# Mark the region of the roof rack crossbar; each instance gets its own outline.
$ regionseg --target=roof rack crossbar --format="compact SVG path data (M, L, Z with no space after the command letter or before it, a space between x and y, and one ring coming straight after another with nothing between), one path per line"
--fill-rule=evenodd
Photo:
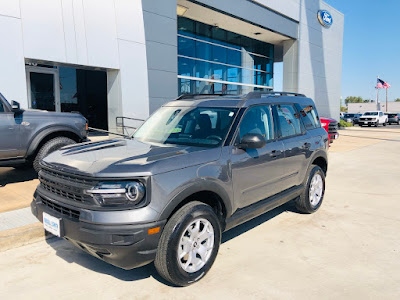
M251 92L246 95L246 99L258 97L259 98L263 95L268 95L272 96L275 95L286 96L290 96L305 97L305 95L304 94L289 92L271 91L267 91L263 92Z
M181 95L174 100L192 99L196 97L205 97L222 96L230 96L226 94L183 94Z

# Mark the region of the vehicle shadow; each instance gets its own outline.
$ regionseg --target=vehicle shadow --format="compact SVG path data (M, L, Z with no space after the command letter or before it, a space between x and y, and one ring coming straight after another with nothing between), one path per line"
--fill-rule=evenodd
M28 181L35 179L37 179L37 174L33 168L23 169L6 168L0 167L0 187L4 187L8 184L14 183L18 183Z
M46 242L56 251L56 255L69 263L74 263L98 273L109 275L124 281L135 281L151 277L164 284L172 287L176 287L162 278L157 272L153 263L149 264L145 266L130 270L124 270L104 262L76 247L71 243L61 238L54 237L46 240ZM262 224L286 211L295 212L295 207L292 201L277 208L227 231L222 234L222 244Z

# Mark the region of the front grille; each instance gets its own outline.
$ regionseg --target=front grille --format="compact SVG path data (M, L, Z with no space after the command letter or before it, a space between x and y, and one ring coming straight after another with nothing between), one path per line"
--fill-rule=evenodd
M41 179L41 186L46 190L52 193L68 199L71 200L75 201L84 202L84 197L81 195L77 195L79 194L72 193L56 188L55 187L48 184L50 182L49 181L42 178ZM51 183L55 184L57 183L53 182Z
M67 175L45 169L42 169L39 173L40 186L44 190L50 193L58 196L75 203L90 204L96 204L91 196L84 193L84 190L89 189L96 185L96 182L92 180L87 180L72 176L73 175Z
M372 118L364 118L360 119L360 121L371 121L374 119Z
M76 210L71 209L55 203L53 202L42 198L42 203L49 208L63 215L68 216L71 218L75 219L79 219L80 215L80 212Z
M337 133L338 129L338 123L336 122L330 122L328 126L328 132L329 134L336 133Z

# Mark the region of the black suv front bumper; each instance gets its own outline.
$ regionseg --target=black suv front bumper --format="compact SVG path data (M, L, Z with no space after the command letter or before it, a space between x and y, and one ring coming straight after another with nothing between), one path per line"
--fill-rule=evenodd
M145 265L151 262L155 259L159 239L166 220L152 223L136 225L125 224L117 225L93 224L80 221L76 213L79 213L79 209L65 206L50 199L45 199L36 193L30 207L33 213L43 224L43 211L60 220L60 236L92 255L108 263L124 269L131 269ZM148 229L156 228L160 227L159 232L152 234L148 234ZM113 210L108 213L112 214ZM72 211L75 213L67 213Z

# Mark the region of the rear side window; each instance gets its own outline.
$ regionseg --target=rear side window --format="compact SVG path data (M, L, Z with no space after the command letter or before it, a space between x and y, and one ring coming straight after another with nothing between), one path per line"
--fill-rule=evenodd
M301 134L302 132L300 121L300 117L293 105L287 104L280 105L275 105L277 120L278 125L279 123L279 128L281 133L281 137L287 137Z
M4 106L1 100L0 101L0 113L5 111L4 108Z
M300 111L300 115L303 121L305 128L308 130L320 127L320 123L318 114L316 110L313 105L303 106L298 105L300 104L296 104L298 110ZM347 117L347 115L344 116Z

